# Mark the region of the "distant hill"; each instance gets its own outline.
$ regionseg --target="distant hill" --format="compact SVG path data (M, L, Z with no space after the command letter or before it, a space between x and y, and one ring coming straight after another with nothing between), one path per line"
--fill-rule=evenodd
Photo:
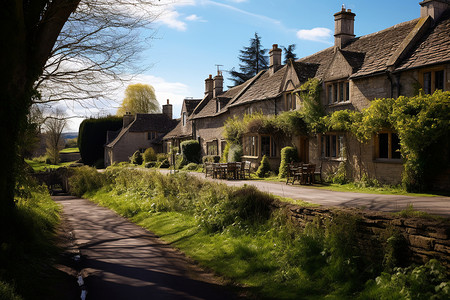
M66 133L62 133L62 138L65 140L76 138L78 137L78 132L64 132Z

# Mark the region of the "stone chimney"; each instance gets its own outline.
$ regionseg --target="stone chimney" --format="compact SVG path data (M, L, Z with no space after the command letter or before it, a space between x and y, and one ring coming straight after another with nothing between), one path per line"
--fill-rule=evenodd
M212 97L213 95L213 79L211 73L207 79L205 79L205 97L208 96Z
M345 9L343 4L342 10L334 15L335 19L335 35L334 33L335 41L335 47L342 48L345 43L351 39L355 37L354 32L354 26L355 14L351 12L351 9Z
M124 116L123 117L123 128L125 128L129 126L134 120L135 116L130 113L131 112L126 112Z
M273 48L269 51L270 58L270 62L269 69L270 75L272 75L280 68L282 63L281 64L282 51L278 46L277 44L273 44Z
M214 78L213 81L213 89L214 89L213 93L213 97L215 98L221 94L223 93L223 84L224 80L221 72L219 70L218 73Z
M419 3L421 6L421 18L423 18L429 16L435 20L435 21L439 19L439 18L446 10L450 8L450 0L426 0Z
M169 103L169 99L167 99L167 104L162 106L162 110L163 114L169 117L169 119L172 119L172 104Z

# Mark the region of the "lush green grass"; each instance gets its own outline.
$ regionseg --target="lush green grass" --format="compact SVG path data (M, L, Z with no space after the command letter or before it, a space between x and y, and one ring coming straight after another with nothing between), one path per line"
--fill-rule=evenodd
M74 163L75 162L68 162L62 163L55 165L51 164L47 164L45 161L39 160L31 160L25 159L25 162L32 167L35 172L39 172L44 171L47 169L56 169L62 167L66 167Z
M76 177L79 182L89 182L90 177L97 182L104 182L103 188L94 187L85 195L98 203L112 209L153 232L197 261L203 266L211 269L242 288L244 293L256 298L297 299L385 299L375 295L388 295L387 289L392 288L391 277L387 278L383 287L378 287L374 282L384 268L383 259L395 257L395 252L384 252L383 247L376 251L366 251L357 241L357 217L348 215L337 215L332 221L323 223L317 220L302 230L292 224L283 211L273 210L268 214L273 198L250 187L235 189L222 185L193 178L182 172L175 175L163 175L157 172L140 169L135 170L115 168L101 175L103 179L86 169L80 168ZM424 289L432 290L446 280L441 271L438 279L418 278ZM409 283L405 281L396 291L409 291ZM371 291L365 291L367 283ZM446 295L435 299L446 299Z
M19 187L16 199L16 208L10 224L9 232L5 234L5 238L0 241L0 299L37 299L51 299L58 283L55 278L59 277L57 270L53 268L55 261L59 254L59 249L54 245L55 239L55 229L59 222L59 207L50 197L46 189L35 186L31 188L28 184Z
M79 152L79 148L77 147L73 147L75 148L64 148L64 149L59 152L61 153L77 153Z

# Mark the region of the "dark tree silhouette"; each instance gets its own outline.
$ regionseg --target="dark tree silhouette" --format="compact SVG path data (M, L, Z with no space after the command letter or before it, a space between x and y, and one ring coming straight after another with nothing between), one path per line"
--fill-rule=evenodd
M250 38L250 46L240 50L239 60L243 63L239 64L239 68L240 72L236 71L234 67L229 72L231 76L230 80L231 80L237 85L241 84L248 80L257 74L262 70L267 69L268 65L268 58L266 54L268 50L263 48L261 44L261 37L255 32L254 38Z
M283 63L286 64L288 63L290 59L294 60L294 61L298 59L297 55L294 52L296 48L296 46L295 44L291 44L290 46L289 44L287 48L283 46L282 47L284 50L284 56L285 58Z

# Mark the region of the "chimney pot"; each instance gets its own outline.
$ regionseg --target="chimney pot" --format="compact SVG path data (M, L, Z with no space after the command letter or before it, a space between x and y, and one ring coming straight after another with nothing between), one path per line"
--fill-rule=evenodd
M436 21L446 10L450 9L450 0L426 0L419 3L421 6L421 16L422 18L430 16L431 17Z
M354 32L354 25L355 15L350 9L346 10L344 6L341 11L335 14L334 13L335 21L335 35L334 33L335 41L335 47L342 48L345 43L351 39L355 37Z
M270 60L269 71L272 76L281 66L282 64L281 60L282 52L282 51L279 47L278 49L278 44L273 44L273 48L269 51Z
M220 71L218 71L218 74L214 77L213 82L213 97L215 98L219 96L219 95L223 93L223 82L224 80L222 75Z
M172 106L173 105L169 104L169 99L167 99L167 104L162 106L163 114L167 116L170 119L172 119L173 115Z

